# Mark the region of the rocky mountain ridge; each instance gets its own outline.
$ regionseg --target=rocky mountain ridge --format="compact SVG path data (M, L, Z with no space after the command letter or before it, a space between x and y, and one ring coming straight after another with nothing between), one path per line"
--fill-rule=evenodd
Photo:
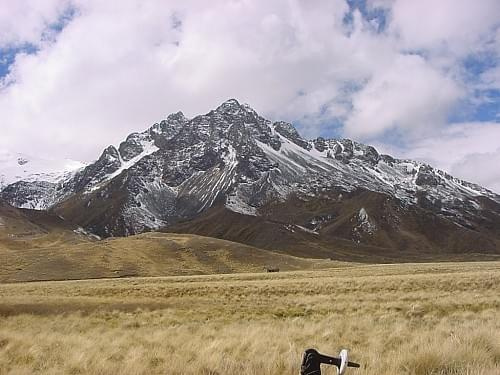
M304 139L290 123L269 121L260 116L249 106L232 99L206 114L189 119L179 111L141 133L133 133L117 147L108 146L96 162L57 182L39 181L19 181L4 188L0 196L14 206L50 209L92 232L104 237L129 235L173 226L199 218L217 207L248 217L259 217L273 220L274 207L297 198L302 203L324 199L336 204L363 191L379 194L391 200L403 212L391 219L395 230L405 211L417 208L457 228L482 232L481 225L491 229L495 234L500 230L496 226L500 216L500 196L475 184L463 181L423 163L379 154L375 148L346 139ZM350 233L341 235L356 243L370 242L383 225L374 218L379 214L363 206L352 208ZM326 213L294 224L291 218L279 223L282 228L301 231L313 237L321 234L326 226L339 219Z

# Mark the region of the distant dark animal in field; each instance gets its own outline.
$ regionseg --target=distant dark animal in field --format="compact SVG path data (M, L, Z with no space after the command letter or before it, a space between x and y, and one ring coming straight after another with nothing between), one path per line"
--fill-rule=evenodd
M277 267L268 267L267 266L266 271L270 273L273 272L278 272L281 270Z

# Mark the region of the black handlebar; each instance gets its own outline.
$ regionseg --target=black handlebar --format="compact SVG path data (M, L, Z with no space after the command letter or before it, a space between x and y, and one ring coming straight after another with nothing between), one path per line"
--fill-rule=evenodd
M333 365L340 368L342 362L341 358L333 357L325 355L320 353L314 349L308 349L304 352L301 367L301 375L321 375L321 370L320 365L323 364ZM359 368L360 364L353 362L348 362L347 365L349 367Z

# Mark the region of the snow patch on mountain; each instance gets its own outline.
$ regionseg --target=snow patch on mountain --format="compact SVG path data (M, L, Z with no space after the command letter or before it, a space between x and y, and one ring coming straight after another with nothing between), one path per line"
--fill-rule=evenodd
M79 227L76 229L72 231L76 234L77 234L81 235L90 239L97 240L101 240L101 237L90 232L81 227Z
M359 228L368 233L372 234L376 228L375 224L372 221L368 215L368 214L365 208L361 208L358 214L358 216Z
M141 185L140 192L134 197L134 204L128 205L125 209L125 215L130 228L129 232L135 233L146 230L157 229L168 224L168 221L163 219L171 215L175 207L175 199L177 195L176 189L168 186L162 181L160 177L156 177L151 181L140 181L139 184Z
M250 206L245 200L245 198L240 190L239 190L234 193L228 196L226 200L226 207L232 211L245 215L253 216L257 216L257 207Z
M2 150L0 153L0 191L6 186L19 181L33 182L36 181L44 181L54 183L64 178L67 178L77 171L85 167L84 163L68 159L60 160L34 157L29 155Z
M152 154L160 149L155 145L153 141L143 140L142 139L141 144L143 150L140 154L127 161L124 161L120 158L122 164L120 168L116 171L107 177L107 180L112 179L120 174L125 170L129 169L139 161L146 156Z
M105 184L110 181L114 178L119 175L124 171L129 169L135 165L146 156L150 155L159 150L159 148L155 145L153 141L145 139L141 139L140 144L142 147L142 151L137 155L126 161L121 156L120 152L117 152L119 163L120 161L120 167L112 173L111 173L106 176L97 184L95 184L89 188L88 192L92 192L99 189ZM109 159L112 156L107 155Z
M375 222L370 218L365 208L363 206L359 211L356 218L357 223L353 227L352 237L354 241L358 243L361 242L363 235L373 235L377 229Z
M296 227L305 232L316 235L320 235L319 234L318 232L313 230L300 225L296 225Z

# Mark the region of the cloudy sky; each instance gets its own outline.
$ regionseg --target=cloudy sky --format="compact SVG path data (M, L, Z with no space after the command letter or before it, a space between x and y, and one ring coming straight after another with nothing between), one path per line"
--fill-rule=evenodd
M0 0L0 149L46 157L92 161L107 144L117 144L130 132L143 130L172 112L181 110L188 116L206 113L228 98L234 98L247 103L270 120L286 120L295 124L304 136L346 137L375 145L381 150L396 156L419 159L500 192L500 0L287 0L167 1L119 0Z

